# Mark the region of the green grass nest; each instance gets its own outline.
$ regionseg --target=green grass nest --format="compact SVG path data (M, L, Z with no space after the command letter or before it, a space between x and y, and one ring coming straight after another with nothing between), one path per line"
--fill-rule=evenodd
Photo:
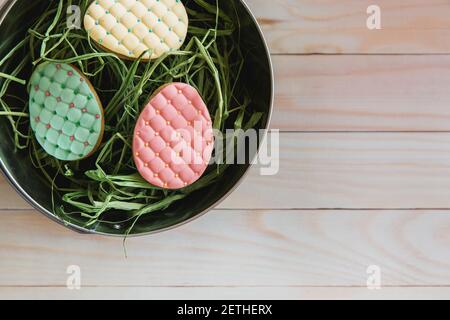
M257 126L263 115L251 110L250 99L240 92L241 99L237 99L238 82L245 59L239 45L239 37L231 35L239 31L238 17L227 15L219 9L219 1L192 0L184 2L188 12L190 23L187 40L180 50L168 53L156 60L149 62L121 60L116 54L104 52L93 43L84 29L68 29L66 21L66 6L79 5L83 16L91 2L90 0L51 0L43 14L36 18L24 39L15 45L14 49L0 60L0 70L13 70L0 74L3 79L0 88L0 115L8 118L17 149L28 150L30 162L45 178L52 187L53 212L67 222L71 222L72 218L82 219L86 229L95 229L98 224L105 223L115 224L119 222L125 225L124 234L129 234L139 218L165 209L196 191L207 187L220 179L226 168L226 164L211 165L203 177L191 186L177 191L162 190L149 184L138 174L133 160L131 146L135 123L146 100L161 85L172 82L185 82L195 87L206 102L213 120L213 127L222 131L231 128L244 130ZM105 113L105 135L98 151L89 159L76 162L59 161L45 153L34 138L29 123L28 102L15 92L27 90L27 83L33 69L44 61L68 63L78 67L93 84L103 102ZM54 197L61 197L65 205L55 205ZM13 40L9 39L4 39L4 44ZM35 10L31 4L28 10Z

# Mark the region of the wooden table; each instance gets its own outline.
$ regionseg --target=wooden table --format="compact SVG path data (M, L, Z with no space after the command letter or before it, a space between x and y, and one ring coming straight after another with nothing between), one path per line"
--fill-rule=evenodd
M2 178L0 185L0 298L371 298L450 298L450 2L445 0L246 0L262 25L273 55L276 81L275 111L272 128L281 128L281 170L277 176L260 176L255 169L231 197L211 213L188 225L160 235L131 239L127 241L128 259L123 256L122 240L76 234L44 218L22 200ZM370 30L366 27L367 7L375 1L382 9L382 30ZM82 290L66 289L67 269L68 265L80 265L82 273ZM372 265L378 266L381 273L381 290L369 290L367 268Z

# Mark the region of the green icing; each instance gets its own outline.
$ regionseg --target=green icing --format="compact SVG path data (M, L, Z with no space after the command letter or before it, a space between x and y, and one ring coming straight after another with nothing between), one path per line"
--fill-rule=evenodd
M79 160L86 157L93 150L101 135L103 120L102 109L86 79L74 68L67 64L43 63L36 68L29 81L29 89L30 93L29 102L31 128L35 133L36 139L46 152L58 159L68 161Z
M94 123L96 119L92 115L85 113L84 113L81 118L80 121L81 126L85 128L89 128L93 127Z
M44 104L46 109L52 112L56 111L57 101L53 96L51 96L46 99L45 98Z
M66 122L65 122L62 129L63 133L69 136L73 135L75 132L77 128L77 126L73 123L69 121L68 121Z
M64 118L66 117L70 109L69 110L69 105L66 104L62 102L58 102L57 106L56 107L56 113L60 116Z
M49 64L43 71L45 76L48 78L52 78L57 71L56 65L54 64Z
M75 138L80 141L87 141L88 136L89 134L89 130L82 127L78 127L75 132Z
M62 101L69 104L70 103L74 101L75 95L73 89L65 88L67 89L63 89L61 93L61 97Z
M39 82L39 86L41 89L45 91L45 90L49 90L51 83L49 79L44 77L42 77Z
M82 95L76 95L72 102L76 105L74 106L79 106L86 107L87 102L88 100L86 96ZM96 108L95 110L97 110Z
M53 112L52 112L48 110L44 108L43 110L42 108L40 115L40 119L43 123L48 124L53 116Z
M59 97L61 95L62 89L60 84L56 82L54 82L50 84L49 90L52 96L55 97Z
M52 128L59 131L60 130L61 130L64 124L65 120L65 119L57 115L54 115L51 120L50 123Z
M58 140L59 134L55 129L49 129L47 132L46 137L47 141L52 144L55 145L56 145Z

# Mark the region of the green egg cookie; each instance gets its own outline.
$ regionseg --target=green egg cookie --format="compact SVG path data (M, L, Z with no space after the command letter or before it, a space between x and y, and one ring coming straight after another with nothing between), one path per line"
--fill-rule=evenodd
M43 63L36 68L30 80L29 87L30 94L29 103L31 127L39 143L47 153L60 160L69 161L84 159L96 151L102 140L104 125L103 109L97 93L88 80L73 66L66 64Z

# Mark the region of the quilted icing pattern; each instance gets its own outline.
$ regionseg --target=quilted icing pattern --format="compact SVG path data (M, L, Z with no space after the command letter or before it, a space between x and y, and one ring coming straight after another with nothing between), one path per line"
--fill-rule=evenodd
M155 93L146 106L138 119L134 134L133 144L134 161L140 174L152 185L167 189L179 189L187 186L198 180L204 173L210 160L214 146L214 141L211 118L208 110L197 90L188 84L180 83L173 83L163 87Z
M186 38L188 26L188 18L186 10L181 0L96 0L89 6L84 19L84 26L94 41L107 50L118 54L126 58L136 59L144 52L150 49L152 53L147 52L142 58L146 60L156 59L166 52L179 49Z
M30 92L29 101L30 120L31 126L39 143L47 153L60 160L69 161L82 159L93 153L100 143L103 132L103 111L97 94L87 79L75 68L67 64L44 63L38 66L31 77L29 87Z

